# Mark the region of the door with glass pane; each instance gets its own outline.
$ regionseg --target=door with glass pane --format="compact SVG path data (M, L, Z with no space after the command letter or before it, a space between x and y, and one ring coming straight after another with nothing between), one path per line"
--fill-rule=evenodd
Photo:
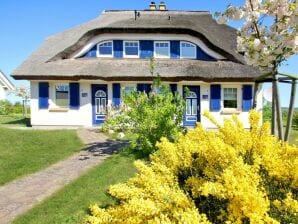
M201 121L200 120L200 86L184 86L183 88L184 92L184 96L186 104L185 108L184 121L184 126L188 126L195 127L197 122Z
M92 85L92 96L93 120L93 124L98 125L98 124L102 124L105 120L106 119L107 107L108 100L107 95L107 85Z

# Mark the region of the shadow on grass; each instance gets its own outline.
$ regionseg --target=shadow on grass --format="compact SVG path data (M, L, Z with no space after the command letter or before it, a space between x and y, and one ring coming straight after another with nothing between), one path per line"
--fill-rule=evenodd
M3 123L3 124L14 125L20 125L27 126L31 126L30 122L30 118L17 118L15 119L10 121L4 122Z

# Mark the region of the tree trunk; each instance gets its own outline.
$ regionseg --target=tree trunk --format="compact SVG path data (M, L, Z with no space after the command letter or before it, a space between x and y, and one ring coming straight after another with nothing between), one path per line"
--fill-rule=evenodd
M271 126L271 134L274 135L275 135L276 131L276 112L275 97L275 87L273 83L273 78L272 80L272 111Z
M287 124L285 134L284 140L287 141L289 140L290 131L292 126L292 121L294 109L294 106L296 94L296 90L297 80L293 79L292 82L291 95L289 107L287 120Z
M274 82L274 87L275 91L274 92L276 108L277 127L278 129L278 136L280 140L283 140L283 133L282 116L281 107L280 102L279 93L277 76L277 72L275 72L274 75L273 84Z
M257 94L259 86L259 83L255 82L254 90L253 101L253 107L251 108L256 109L257 105Z

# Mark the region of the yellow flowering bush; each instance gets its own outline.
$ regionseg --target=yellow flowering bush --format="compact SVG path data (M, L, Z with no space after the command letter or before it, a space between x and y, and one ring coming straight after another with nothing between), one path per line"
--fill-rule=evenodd
M205 131L199 123L196 129L190 131L185 135L180 135L178 141L173 143L164 138L156 144L159 150L150 156L150 162L136 161L137 175L124 183L115 185L110 187L109 194L118 199L118 204L105 208L101 208L97 205L91 205L91 214L87 219L87 223L97 224L104 223L249 223L298 223L298 203L297 199L298 185L298 152L297 147L280 141L270 134L269 126L267 123L260 125L260 115L255 111L251 111L250 118L251 130L245 130L236 116L226 120L223 125L216 124L219 131ZM206 115L210 120L214 120L207 112Z

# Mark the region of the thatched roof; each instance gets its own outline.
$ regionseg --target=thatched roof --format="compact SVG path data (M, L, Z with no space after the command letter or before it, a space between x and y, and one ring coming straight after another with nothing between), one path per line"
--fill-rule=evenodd
M222 78L248 78L253 79L258 76L259 72L258 70L246 65L243 56L237 52L236 41L236 30L226 25L218 25L209 12L191 11L140 11L140 17L135 18L135 11L104 11L102 15L91 21L66 31L49 37L38 50L33 53L23 64L14 71L12 76L17 79L30 79L37 76L40 79L52 77L78 77L83 78L86 76L101 79L105 79L115 77L147 77L149 69L148 62L143 60L115 59L106 59L98 58L85 60L79 59L70 59L74 52L78 51L90 40L95 36L104 33L161 33L188 34L200 38L211 49L226 57L230 62L214 62L194 60L161 60L156 67L160 70L161 76L189 77ZM145 66L143 67L133 67L135 66ZM222 69L226 66L226 70Z

